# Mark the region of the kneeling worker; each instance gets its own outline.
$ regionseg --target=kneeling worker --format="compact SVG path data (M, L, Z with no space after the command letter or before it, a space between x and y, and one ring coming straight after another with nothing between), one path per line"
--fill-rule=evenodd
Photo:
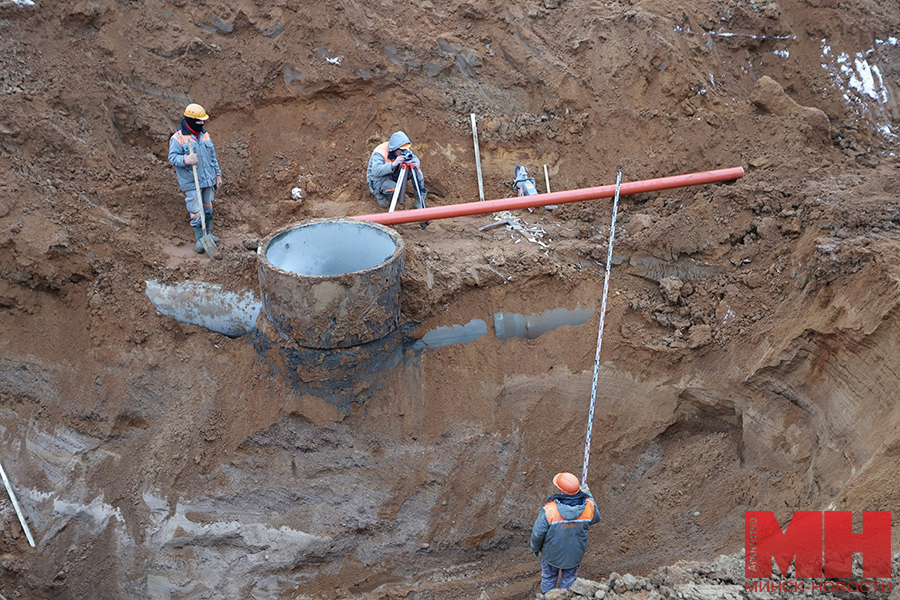
M601 519L589 489L585 486L580 489L578 478L570 473L560 473L553 477L553 484L562 492L548 498L534 523L531 538L531 549L536 558L540 552L542 574L541 593L544 594L557 586L557 578L560 577L559 588L568 589L575 581L580 563L584 557L588 535L588 527Z
M386 207L390 205L394 192L401 174L405 175L407 171L401 167L405 163L410 163L415 166L412 170L421 194L421 199L423 203L427 191L424 186L424 177L421 170L419 158L411 151L411 143L407 135L402 131L397 131L391 135L388 141L381 144L375 148L369 160L367 168L367 182L370 190L375 196L380 206ZM404 202L400 197L399 202Z

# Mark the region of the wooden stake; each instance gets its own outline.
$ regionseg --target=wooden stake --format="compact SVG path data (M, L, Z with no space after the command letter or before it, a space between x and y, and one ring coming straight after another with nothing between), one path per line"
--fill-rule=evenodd
M545 178L546 193L551 193L550 190L549 182L548 169L546 164L544 164L543 167Z
M474 145L479 192L479 201L485 201L483 186L481 164L476 122L476 114L470 113Z

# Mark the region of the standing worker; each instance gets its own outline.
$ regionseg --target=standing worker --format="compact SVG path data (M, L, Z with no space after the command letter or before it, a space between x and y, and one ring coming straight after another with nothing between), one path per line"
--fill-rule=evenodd
M548 498L535 521L531 536L531 549L535 557L540 553L542 575L541 592L543 594L556 587L558 576L560 589L568 589L574 583L580 563L585 553L588 535L588 527L601 519L587 484L580 488L578 478L573 474L565 472L554 475L553 484L562 492Z
M404 162L414 164L413 172L420 191L423 204L427 191L424 185L424 178L420 166L420 160L411 150L411 143L407 135L402 131L397 131L390 136L389 140L376 147L370 157L367 168L367 181L370 190L375 196L380 206L386 207L390 205L400 174L406 172L400 167ZM399 202L404 202L400 197Z
M201 217L201 208L204 212L206 229L214 242L218 243L219 239L212 234L214 188L219 190L223 181L215 150L209 134L205 129L205 122L210 118L204 108L198 104L187 105L179 128L170 139L168 160L175 168L180 189L185 192L185 203L190 216L190 223L193 228L196 241L195 252L203 254L204 250L201 240L203 233ZM198 199L193 170L195 165L197 170L197 178L200 189L200 198Z

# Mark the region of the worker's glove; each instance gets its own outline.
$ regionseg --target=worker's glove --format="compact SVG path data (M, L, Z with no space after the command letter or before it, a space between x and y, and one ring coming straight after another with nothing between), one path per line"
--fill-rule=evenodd
M221 174L217 174L216 176L215 189L219 189L222 185L223 181L223 179Z
M533 555L536 557L534 558L539 558L539 556L538 552L533 552Z
M396 168L405 162L405 158L402 155L398 155L392 162L392 168Z
M587 494L591 494L591 493L590 489L586 483L583 483L581 487L581 491L587 493Z
M199 156L196 154L189 154L184 157L184 162L185 166L189 166L196 165L199 161Z

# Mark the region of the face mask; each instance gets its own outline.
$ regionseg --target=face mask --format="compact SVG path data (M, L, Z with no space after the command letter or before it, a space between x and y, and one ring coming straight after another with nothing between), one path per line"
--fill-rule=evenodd
M191 130L196 133L200 133L205 123L202 121L185 117L185 122Z

